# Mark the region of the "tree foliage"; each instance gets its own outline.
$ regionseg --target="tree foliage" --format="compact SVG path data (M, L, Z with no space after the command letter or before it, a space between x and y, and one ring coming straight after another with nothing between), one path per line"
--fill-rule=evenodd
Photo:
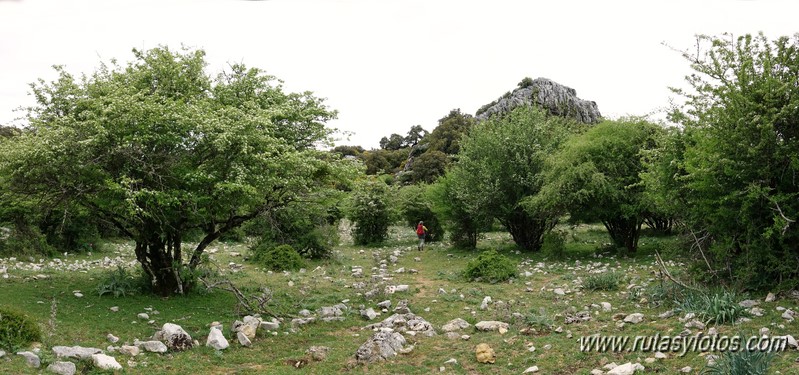
M559 117L549 116L539 109L532 107L519 107L503 117L496 116L478 124L461 140L459 158L449 172L454 193L471 217L495 218L507 228L517 245L525 250L536 251L540 249L542 236L554 226L557 218L552 212L523 207L523 200L538 193L543 185L543 169L546 158L558 149L570 133L572 127L577 126L572 121Z
M588 222L602 221L615 245L632 253L636 250L641 227L651 208L644 196L644 186L639 175L643 172L642 151L654 149L656 135L661 132L661 128L642 119L628 118L615 121L607 120L592 127L584 133L570 138L559 151L549 158L545 175L546 182L540 193L530 200L528 207L559 207L568 211L573 219Z
M427 240L432 242L444 240L445 231L440 220L433 210L433 202L430 195L427 192L429 185L407 185L399 189L399 198L402 216L405 225L410 228L415 229L419 221L424 221L424 225L428 228L428 233Z
M375 178L371 178L358 182L352 192L348 208L348 218L354 223L353 238L355 243L361 245L377 244L383 242L388 236L388 228L394 222L398 212L394 196L394 188Z
M424 142L427 146L427 151L439 151L449 155L454 155L459 153L460 149L461 138L475 125L476 121L473 116L461 112L460 109L454 109L447 115L438 121L438 126L425 138Z
M681 123L685 131L684 174L679 176L682 198L677 202L686 222L699 239L699 249L712 250L704 254L711 264L711 273L747 287L772 287L776 283L785 288L795 287L799 282L799 230L796 223L799 217L799 115L799 34L770 40L761 34L756 36L746 35L736 38L726 34L721 37L700 36L697 41L703 52L697 55L684 53L695 72L686 79L691 89L674 90L686 98L685 105L672 111L672 119Z
M237 65L213 78L205 74L204 51L175 51L162 47L146 51L134 50L135 59L124 67L103 65L92 74L78 80L61 68L57 68L58 79L53 82L41 81L31 87L38 104L29 110L29 130L14 138L11 145L0 152L0 167L13 194L37 196L44 203L72 202L88 210L136 242L135 253L146 274L151 277L155 292L164 295L184 292L191 287L191 280L183 275L196 269L207 246L224 234L263 213L285 206L335 180L349 179L354 166L329 157L312 147L329 137L323 123L336 115L310 93L284 93L279 81L258 69ZM183 241L188 231L201 231L202 239L184 255Z

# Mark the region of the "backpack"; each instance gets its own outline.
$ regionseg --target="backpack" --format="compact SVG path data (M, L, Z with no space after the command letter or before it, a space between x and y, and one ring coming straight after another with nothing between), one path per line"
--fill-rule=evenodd
M418 235L424 235L425 233L423 225L422 226L421 224L417 226L416 233Z

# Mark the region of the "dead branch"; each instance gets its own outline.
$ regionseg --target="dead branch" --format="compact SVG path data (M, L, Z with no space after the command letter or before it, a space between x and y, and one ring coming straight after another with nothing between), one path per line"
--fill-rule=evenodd
M668 279L677 284L687 289L699 292L699 289L689 286L673 277L670 273L666 267L665 263L656 249L655 252L656 259L661 270L661 274L665 275Z

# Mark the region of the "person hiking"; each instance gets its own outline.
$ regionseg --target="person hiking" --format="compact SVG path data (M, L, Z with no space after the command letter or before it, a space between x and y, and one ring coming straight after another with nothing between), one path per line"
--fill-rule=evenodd
M417 226L416 231L417 236L419 240L418 249L418 251L422 251L424 247L425 240L428 230L424 225L423 221L420 221Z

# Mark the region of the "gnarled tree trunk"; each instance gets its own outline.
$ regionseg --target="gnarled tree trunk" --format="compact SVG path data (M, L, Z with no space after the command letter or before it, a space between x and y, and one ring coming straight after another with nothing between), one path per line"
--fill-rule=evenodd
M635 216L634 218L616 218L608 220L604 220L603 223L607 230L614 244L618 247L625 248L628 253L634 253L637 249L638 241L643 220Z
M527 251L535 252L541 249L544 234L551 230L557 222L557 219L546 218L542 219L533 217L526 212L522 208L518 208L501 220L502 224L507 228L517 246Z

